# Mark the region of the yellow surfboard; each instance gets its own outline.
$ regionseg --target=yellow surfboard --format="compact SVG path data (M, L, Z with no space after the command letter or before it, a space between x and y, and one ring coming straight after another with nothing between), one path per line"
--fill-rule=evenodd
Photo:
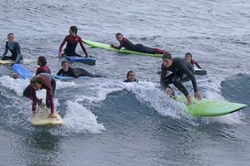
M54 113L56 117L54 118L48 118L49 114L50 114L50 110L46 108L45 109L41 109L34 115L30 118L30 121L32 125L36 126L53 125L59 125L63 124L63 120L61 116L56 112Z

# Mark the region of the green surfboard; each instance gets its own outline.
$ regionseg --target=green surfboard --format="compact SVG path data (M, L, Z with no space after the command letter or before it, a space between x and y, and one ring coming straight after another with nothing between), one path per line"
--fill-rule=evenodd
M195 99L193 99L193 104L187 106L187 111L193 115L196 116L220 116L232 113L240 110L248 106L245 104L229 102L225 101L221 101L212 99L205 99L205 98L199 101L198 101ZM179 101L183 103L186 103L186 98L183 96L178 96L177 99L177 101Z
M99 48L101 48L114 51L126 53L132 54L136 54L148 56L158 57L162 57L162 54L155 54L145 53L133 51L122 48L120 50L113 48L108 44L103 43L99 42L95 42L90 40L84 39L82 39L83 42L88 45L92 47Z

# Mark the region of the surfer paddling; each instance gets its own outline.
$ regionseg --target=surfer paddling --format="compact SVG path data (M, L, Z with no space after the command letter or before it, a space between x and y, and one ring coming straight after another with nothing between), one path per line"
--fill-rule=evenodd
M81 55L77 54L76 51L76 47L79 42L82 49L86 56L86 58L88 58L88 54L83 44L81 37L77 35L77 32L78 30L76 26L71 26L69 30L69 35L66 36L61 44L59 48L59 57L61 58L63 56L76 56L81 57ZM67 41L66 48L64 49L64 53L62 53L63 46Z
M160 82L162 87L166 90L167 94L171 96L174 96L174 92L172 88L168 85L171 84L175 84L173 85L184 94L187 99L187 104L192 104L192 97L182 83L183 81L187 81L187 79L190 79L192 83L194 91L194 97L199 100L202 98L200 92L198 91L196 79L194 75L194 71L193 66L189 62L184 59L180 58L172 58L171 54L167 52L164 52L162 59L163 62L161 68L161 78ZM172 73L168 75L169 71L173 72Z
M153 48L147 47L141 44L134 44L131 42L120 33L116 33L115 38L119 41L120 45L118 46L114 46L116 45L111 44L111 48L112 47L116 49L120 49L119 50L123 47L126 49L133 51L142 52L142 53L159 54L163 54L164 52L164 51L158 48Z
M45 73L41 73L34 77L30 80L30 84L27 86L23 92L23 95L28 98L32 100L32 111L34 115L36 112L36 105L43 106L42 99L38 99L36 95L36 91L42 89L46 89L46 106L51 109L51 113L49 114L48 118L53 118L57 117L54 114L54 100L53 98L56 87L56 83L52 76L49 74Z
M199 69L203 68L198 64L199 63L192 58L192 54L188 52L188 53L185 54L185 59L193 65L197 65L195 66Z
M138 80L136 78L136 73L135 72L131 70L132 71L128 71L126 76L126 80L122 81L127 83L131 82L129 83L134 82L138 83Z

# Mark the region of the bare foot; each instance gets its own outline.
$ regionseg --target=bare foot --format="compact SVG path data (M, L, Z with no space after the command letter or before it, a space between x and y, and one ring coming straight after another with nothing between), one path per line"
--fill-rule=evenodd
M190 95L186 97L187 99L187 104L190 105L192 104L192 96Z

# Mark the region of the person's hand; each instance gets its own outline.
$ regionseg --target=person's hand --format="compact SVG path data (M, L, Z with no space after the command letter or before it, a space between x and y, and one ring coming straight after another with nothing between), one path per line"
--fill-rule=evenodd
M50 113L48 117L49 118L56 118L56 115L54 113Z
M113 48L115 47L113 44L109 45Z
M187 104L190 105L192 104L192 96L190 95L186 97L187 99Z
M166 93L169 95L173 95L173 90L171 88L167 87L166 89Z
M62 53L60 51L58 55L59 57L60 59L62 57Z
M194 96L197 100L201 100L202 98L201 94L199 92L195 92L194 95Z

